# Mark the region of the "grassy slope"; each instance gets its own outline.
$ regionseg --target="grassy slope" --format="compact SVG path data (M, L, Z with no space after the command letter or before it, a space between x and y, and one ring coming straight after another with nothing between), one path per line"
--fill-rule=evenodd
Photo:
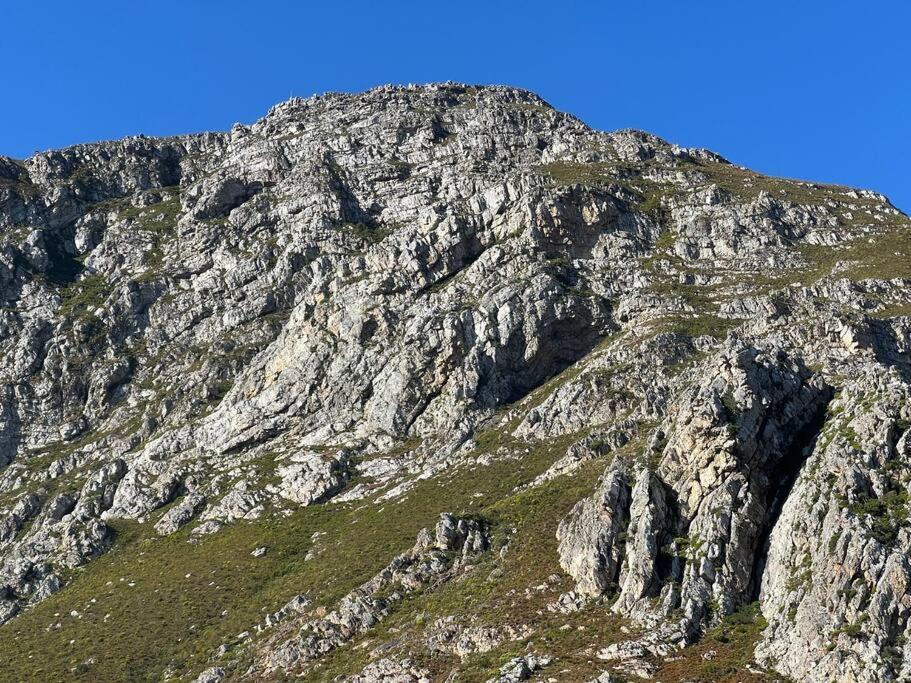
M594 672L590 652L583 652L591 643L606 644L620 638L619 621L602 604L572 616L550 613L545 606L571 587L569 579L562 576L557 561L555 530L559 521L580 498L591 492L604 463L591 462L572 476L560 478L544 486L513 495L482 508L479 512L496 523L495 548L473 570L460 580L410 599L373 633L336 652L305 679L315 681L329 681L339 674L356 672L366 661L369 650L384 641L394 639L401 648L413 652L413 660L442 679L456 666L460 666L459 681L485 681L507 660L526 651L557 654L560 660L551 666L564 670L560 680L582 680ZM462 662L449 653L430 653L425 650L426 630L435 619L456 614L463 625L533 626L533 633L519 641L505 643L491 652L472 655ZM506 529L518 529L510 540L504 561L498 561L496 541L506 541ZM560 584L548 580L552 575L561 575Z
M405 498L382 505L360 504L315 506L295 511L289 518L273 521L239 522L196 544L188 543L186 530L165 539L151 536L151 525L120 524L118 542L112 551L78 571L65 589L0 628L0 648L6 660L0 678L56 680L157 680L165 667L172 666L177 672L201 669L206 658L220 643L263 619L263 608L275 610L296 593L308 592L318 602L331 602L384 566L393 556L411 546L419 528L433 524L441 511L474 512L505 497L516 485L529 481L562 453L565 442L539 448L521 460L500 462L421 482ZM315 532L325 533L317 540L318 559L305 561ZM270 548L265 558L252 558L249 552L261 544Z
M676 166L679 170L702 173L707 182L721 187L739 201L755 200L761 192L767 192L777 199L796 204L822 206L836 203L853 205L854 209L835 212L835 221L840 228L854 228L865 225L873 232L836 246L797 244L807 266L799 272L787 272L769 279L767 274L757 274L757 285L783 286L790 283L810 284L829 274L856 280L871 278L891 279L902 278L911 279L911 220L905 215L891 215L881 221L874 220L869 210L880 206L879 200L864 196L849 196L850 188L765 176L737 166L712 162L679 161ZM659 213L662 201L680 193L676 188L639 177L642 169L625 168L622 164L588 164L561 162L540 167L540 171L558 185L621 186L639 197L638 208L646 213ZM656 245L659 253L665 252L669 244Z
M159 680L166 667L187 674L200 671L218 645L263 619L263 608L274 610L295 594L308 592L317 603L329 604L380 569L397 553L411 546L417 530L432 523L443 510L483 515L494 522L496 543L506 542L508 529L515 528L504 562L492 551L464 579L406 600L380 627L329 656L305 680L328 681L340 674L357 672L366 662L371 648L392 640L440 678L459 665L459 681L484 681L510 657L530 650L558 657L546 672L566 681L586 681L605 667L592 655L597 648L624 637L607 605L594 605L574 615L554 614L545 608L572 584L558 569L554 532L559 521L579 499L592 491L604 463L597 461L541 487L515 494L513 488L532 479L565 451L566 439L539 447L520 460L503 460L487 466L465 466L419 485L401 501L384 504L323 505L302 509L280 521L239 522L196 544L188 543L186 530L168 538L149 537L150 525L120 524L116 549L85 567L64 590L0 628L0 647L5 654L1 680ZM438 617L456 614L466 624L532 626L531 636L459 662L454 656L425 650L426 628ZM745 679L743 667L752 650L739 641L733 644L714 643L721 656L713 663L697 658L695 665L726 667ZM315 532L325 533L314 543L319 557L305 561ZM249 553L260 544L269 547L266 557L255 559Z

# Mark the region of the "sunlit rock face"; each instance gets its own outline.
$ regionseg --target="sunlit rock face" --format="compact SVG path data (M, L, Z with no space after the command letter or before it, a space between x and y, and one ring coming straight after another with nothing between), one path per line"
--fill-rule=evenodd
M754 668L808 681L890 681L911 679L908 495L911 468L911 223L876 193L759 176L704 150L684 149L638 131L599 132L519 89L440 84L289 100L255 123L223 133L97 143L0 162L0 622L9 622L60 590L118 543L117 525L137 521L146 534L202 543L234 525L283 520L304 506L361 506L372 513L407 501L417 483L443 477L457 490L466 467L529 460L546 445L551 461L507 498L555 486L597 462L604 475L547 527L547 560L563 570L566 590L548 613L598 612L629 625L627 638L589 644L601 674L648 675L746 609L758 609L766 623L752 653ZM263 605L262 639L242 638L242 658L219 649L198 680L307 672L416 598L484 571L509 574L512 527L442 508L411 549L391 548L377 574L329 605L298 596L283 606ZM535 623L468 623L462 614L423 615L421 636L373 650L347 680L434 681L439 671L414 652L444 653L451 674L474 655L533 637ZM537 649L504 662L494 680L521 680L559 665L562 652Z

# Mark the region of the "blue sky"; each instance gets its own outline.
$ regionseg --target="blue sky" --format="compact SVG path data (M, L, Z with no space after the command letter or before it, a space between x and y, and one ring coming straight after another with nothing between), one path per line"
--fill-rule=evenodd
M229 128L235 121L252 122L279 100L331 90L356 91L380 84L456 80L475 83L506 83L534 90L554 105L601 129L639 127L683 145L707 147L735 161L766 173L873 188L886 193L900 208L911 211L911 2L906 0L750 2L746 1L506 2L238 2L231 0L44 2L5 1L0 36L4 64L0 124L0 154L23 158L38 150L138 133L157 135Z

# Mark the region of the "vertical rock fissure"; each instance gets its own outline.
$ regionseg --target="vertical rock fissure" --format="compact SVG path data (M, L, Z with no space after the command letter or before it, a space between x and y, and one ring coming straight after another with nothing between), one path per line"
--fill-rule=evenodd
M770 537L788 497L804 464L810 455L824 426L829 405L833 396L833 389L827 386L814 414L795 435L789 447L782 455L769 473L770 485L766 495L766 521L759 538L755 556L750 591L750 601L758 600L769 549Z

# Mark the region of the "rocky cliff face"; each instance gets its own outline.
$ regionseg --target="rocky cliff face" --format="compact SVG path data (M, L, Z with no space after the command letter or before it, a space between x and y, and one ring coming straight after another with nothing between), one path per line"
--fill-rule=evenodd
M0 635L10 679L262 679L287 676L358 681L594 679L888 681L911 679L911 523L911 221L873 192L764 177L703 150L683 149L639 131L598 132L522 90L444 84L291 100L229 133L91 144L0 163Z

